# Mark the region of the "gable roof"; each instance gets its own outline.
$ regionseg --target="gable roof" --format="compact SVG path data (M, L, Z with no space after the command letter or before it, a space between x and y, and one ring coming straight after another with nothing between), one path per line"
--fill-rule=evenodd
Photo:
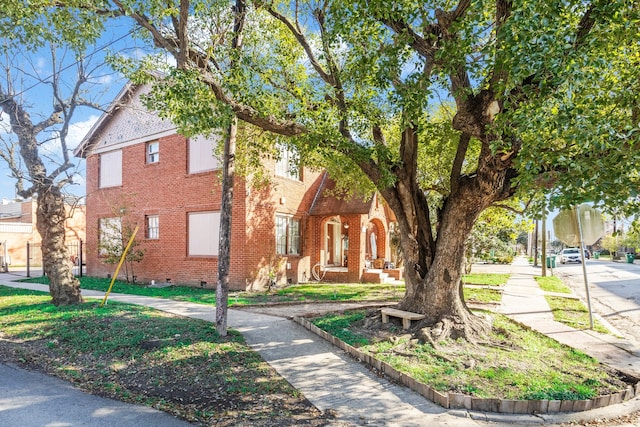
M115 144L132 143L141 138L156 137L167 132L174 133L176 128L170 121L159 117L156 113L146 109L140 99L141 94L148 92L152 87L147 84L135 84L129 81L121 90L104 113L100 117L74 150L74 156L85 158L101 143L100 148L103 149ZM109 128L115 123L114 129Z
M85 158L90 149L96 142L95 137L100 134L108 122L110 117L114 115L126 101L130 98L135 86L130 80L120 91L107 109L92 126L89 131L74 150L74 156L77 157Z
M20 202L14 201L10 201L3 199L0 205L0 219L16 218L20 218L22 215L22 204L20 200Z
M343 198L336 197L333 193L337 183L332 179L325 175L319 189L316 197L310 210L310 215L316 215L320 216L329 215L368 214L371 210L372 204L376 195L365 198L355 195L349 197Z

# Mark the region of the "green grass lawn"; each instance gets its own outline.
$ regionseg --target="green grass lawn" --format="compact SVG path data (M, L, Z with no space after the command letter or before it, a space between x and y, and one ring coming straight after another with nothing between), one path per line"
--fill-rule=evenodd
M573 328L578 330L589 329L590 325L588 309L580 300L553 296L545 296L548 303L551 308L555 320ZM603 333L610 333L610 331L596 319L594 319L594 330Z
M116 280L114 284L111 292L115 293L132 294L144 296L158 297L209 304L215 305L215 294L214 290L194 287L180 286L174 286L163 288L154 288L136 284L129 284L123 281ZM105 292L108 290L111 280L112 279L91 277L84 276L78 278L81 285L81 289L94 290ZM39 277L22 280L24 282L48 284L48 277Z
M275 294L284 297L288 297L293 300L308 301L306 300L327 301L390 300L399 300L405 293L405 285L387 284L355 283L343 284L322 284L314 283L312 284L305 284L295 285L275 291Z
M624 389L626 385L617 379L614 373L604 368L599 362L583 353L573 349L534 331L523 328L502 315L493 314L493 329L489 337L475 344L460 340L440 342L437 349L427 343L422 343L407 334L390 340L370 335L362 325L366 317L370 324L371 312L358 311L324 316L313 320L315 325L378 359L388 363L398 370L438 390L470 394L477 397L515 399L542 399L559 400L586 399Z
M169 314L144 307L113 302L101 308L95 300L72 306L56 307L50 303L50 296L46 293L0 286L0 359L20 363L66 379L95 394L155 407L180 416L199 425L264 425L265 420L274 420L275 425L286 425L294 412L310 419L321 419L321 414L257 354L246 345L241 334L231 329L226 337L221 337L209 322Z
M229 291L229 306L241 306L288 302L311 302L334 301L346 302L367 301L399 301L405 294L405 285L390 284L352 283L344 284L314 283L294 285L268 292L255 292ZM141 285L134 285L121 281L115 281L112 292L116 293L131 294L172 299L176 300L215 305L215 290L184 286L173 286L162 288L153 288ZM501 293L495 290L475 288L464 288L465 299L471 302L499 302L501 298ZM86 277L79 278L82 289L107 291L111 279ZM480 283L484 285L498 285L506 283L508 275L500 274L473 274L474 283ZM22 280L26 282L48 284L46 276Z
M502 296L502 292L493 289L473 288L469 288L465 287L463 290L464 297L466 302L485 303L500 303Z
M229 338L220 339L210 325L188 319L177 320L149 309L113 303L101 309L93 301L70 308L58 308L48 304L49 295L0 287L0 329L4 335L21 342L45 343L40 349L55 366L58 375L83 382L88 381L126 400L153 401L151 397L137 394L129 389L128 380L116 379L119 372L139 372L149 364L156 366L156 358L165 358L160 364L180 368L174 377L162 372L160 381L168 383L186 378L202 378L197 374L225 363L227 359L209 362L212 356L221 353L233 358L240 355L238 363L259 366L251 357L240 336L232 332ZM373 339L352 326L365 321L365 312L348 312L317 319L317 325L347 342L360 347L404 372L442 391L458 391L480 397L497 397L519 399L582 399L611 391L619 386L595 360L532 331L523 329L502 316L494 314L493 332L487 341L467 345L459 340L443 343L437 348L401 337L390 341ZM404 295L404 286L384 284L313 284L298 285L263 293L234 292L230 293L230 306L292 301L343 301L398 300ZM179 286L152 288L117 281L112 292L145 295L215 305L215 292L210 289ZM257 400L260 393L296 393L279 385L250 384L252 375L263 371L260 366L246 381L232 374L227 378L224 370L216 378L235 392L240 391ZM499 290L470 286L463 289L467 302L499 303L502 294ZM475 274L466 276L466 282L488 286L500 286L506 283L508 274ZM572 305L573 300L562 298L558 305L552 305L554 312L580 313L574 327L585 327L585 311ZM82 289L106 290L110 280L82 277ZM141 351L140 344L150 340L159 343L158 351ZM555 278L547 278L542 285L559 292ZM28 281L46 283L46 278L35 278ZM151 369L149 378L161 375ZM131 382L138 381L132 373ZM193 351L206 355L194 355Z
M360 283L338 284L313 283L307 284L294 285L268 292L229 291L229 306L237 306L284 302L341 301L399 300L405 293L405 285ZM173 286L161 288L153 288L142 285L134 285L121 281L115 281L112 292L165 298L206 304L215 305L215 290L184 286ZM111 279L89 277L80 277L81 289L96 290L106 292L109 286ZM26 282L48 284L48 279L43 277L22 280Z
M482 285L493 286L504 286L509 278L510 274L486 273L474 273L470 274L463 275L463 283L468 284Z
M588 309L579 299L559 297L559 296L546 295L545 297L551 309L555 320L572 328L580 330L590 328ZM547 292L566 294L572 294L572 290L557 277L553 276L548 276L544 277L534 277L541 289ZM611 333L598 319L594 319L594 330L603 333Z
M553 276L547 276L543 277L539 276L536 276L535 279L542 290L546 292L564 293L571 294L572 292L570 288L562 282L562 280L557 277Z

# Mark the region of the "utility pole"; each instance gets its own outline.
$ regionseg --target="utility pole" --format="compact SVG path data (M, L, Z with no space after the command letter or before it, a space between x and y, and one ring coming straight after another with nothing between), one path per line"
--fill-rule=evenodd
M534 241L533 252L534 252L533 256L534 260L534 266L535 268L538 264L538 220L535 221Z
M547 248L546 243L547 245L546 234L546 216L543 212L542 223L542 250L541 248L542 254L542 276L545 277L547 272Z

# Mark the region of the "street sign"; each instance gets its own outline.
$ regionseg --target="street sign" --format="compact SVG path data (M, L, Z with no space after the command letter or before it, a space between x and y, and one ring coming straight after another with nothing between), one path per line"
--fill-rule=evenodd
M598 210L587 204L583 204L573 209L561 211L553 220L554 232L558 239L570 246L579 246L580 242L580 228L578 222L579 218L582 234L582 241L583 245L591 245L597 242L604 234L604 222L601 214Z
M601 213L588 204L583 204L570 210L561 211L553 220L554 228L557 237L567 245L580 247L580 253L589 313L590 329L593 329L593 317L584 252L582 249L586 245L593 245L604 233L604 224Z

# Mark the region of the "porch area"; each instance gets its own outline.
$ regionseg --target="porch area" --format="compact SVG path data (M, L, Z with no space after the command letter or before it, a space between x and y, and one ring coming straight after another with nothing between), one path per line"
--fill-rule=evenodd
M354 196L343 198L336 197L335 184L331 179L327 179L322 185L310 211L308 229L312 238L306 241L308 253L311 257L312 279L344 283L382 283L402 280L402 270L396 268L395 252L390 249L391 234L395 218L383 199L377 193L364 199Z
M360 280L357 282L368 283L397 283L403 279L403 268L390 268L384 269L372 268L365 268L360 276ZM349 268L340 266L326 266L320 267L318 266L313 274L313 278L318 281L344 283L350 282Z

